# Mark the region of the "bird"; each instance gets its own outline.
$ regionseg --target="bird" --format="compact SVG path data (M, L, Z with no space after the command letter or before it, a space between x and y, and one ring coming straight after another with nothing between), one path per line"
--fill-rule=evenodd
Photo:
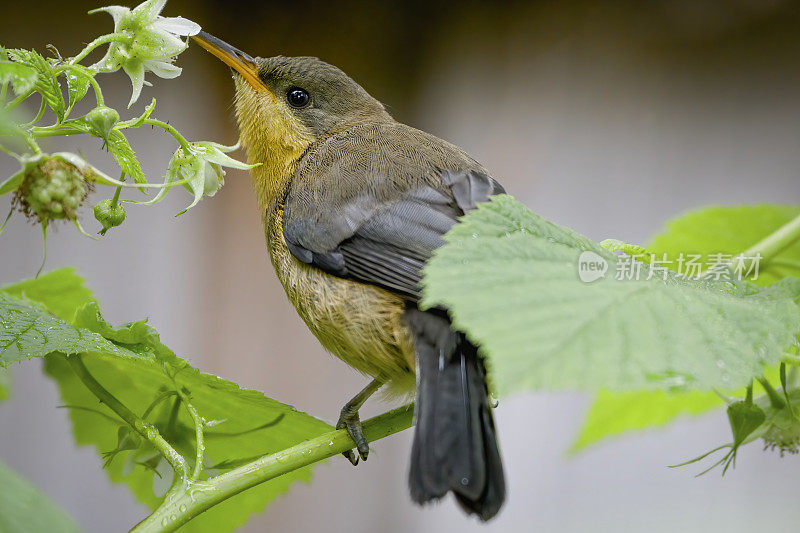
M395 120L383 105L340 69L314 57L254 57L201 30L193 39L232 69L235 88L235 112L248 163L256 165L251 171L271 262L287 296L307 326L327 351L373 380L342 407L336 428L346 429L357 447L344 454L354 465L368 457L370 447L363 434L358 413L365 401L379 389L414 396L414 432L408 478L411 499L420 505L439 500L450 492L465 511L486 522L498 513L506 497L505 477L493 416L484 360L478 346L452 325L446 308L420 308L422 270L437 248L444 244L443 236L464 215L505 190L480 163L455 145Z

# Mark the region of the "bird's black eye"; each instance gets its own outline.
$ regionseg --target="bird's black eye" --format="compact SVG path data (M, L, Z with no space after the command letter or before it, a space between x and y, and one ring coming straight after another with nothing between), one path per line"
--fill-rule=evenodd
M301 88L295 87L291 87L287 92L287 102L291 107L300 109L306 107L310 102L310 96L307 91Z

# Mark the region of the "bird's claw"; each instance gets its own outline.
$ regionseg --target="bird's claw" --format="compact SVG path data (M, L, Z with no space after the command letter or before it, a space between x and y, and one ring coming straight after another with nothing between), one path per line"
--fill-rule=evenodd
M346 429L355 443L358 453L358 457L352 449L342 453L355 467L359 463L359 455L362 460L366 461L369 453L369 448L368 443L363 433L359 416L357 411L351 412L345 408L342 411L336 426L337 429Z

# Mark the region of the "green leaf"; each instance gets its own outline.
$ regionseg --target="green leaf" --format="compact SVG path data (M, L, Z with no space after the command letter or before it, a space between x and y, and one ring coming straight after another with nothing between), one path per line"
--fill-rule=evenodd
M88 91L93 73L84 67L77 65L73 65L66 73L66 77L68 89L69 107L70 109L81 100L82 100Z
M156 105L156 100L154 97L151 102L140 116L130 121L124 122L123 125L127 128L137 128L141 127L146 119L148 119L154 110Z
M147 320L142 320L117 327L111 327L102 317L98 305L94 302L90 302L80 310L75 322L76 326L88 329L101 335L105 338L119 344L141 344L147 342L148 338L155 334L155 330L146 324Z
M777 205L754 205L756 206L712 207L690 212L667 223L665 231L654 238L647 248L657 255L666 254L671 259L677 261L681 254L685 256L692 254L701 255L701 264L707 264L712 254L736 255L743 252L799 215L800 207ZM795 243L776 255L774 259L760 266L757 279L753 280L757 285L769 285L782 278L791 276L800 277L800 241Z
M587 413L581 430L570 450L575 452L600 440L626 432L662 426L682 415L697 415L725 404L715 393L706 393L695 391L684 393L672 393L664 391L622 392L601 391L597 395Z
M0 83L10 83L15 93L19 95L26 93L34 87L38 77L37 71L30 66L8 61L0 61Z
M132 177L136 183L146 183L146 179L136 156L130 145L125 137L120 131L115 129L109 133L107 145L109 151L125 174Z
M9 369L4 368L0 368L0 402L9 397L11 382L11 375Z
M761 288L742 282L684 279L668 269L656 270L642 263L640 279L618 279L613 274L625 265L620 257L568 229L547 222L510 197L501 194L464 217L446 236L447 245L439 249L425 270L423 306L443 305L449 309L455 325L481 346L488 358L493 384L500 395L527 389L655 389L678 390L742 387L767 366L777 363L800 330L800 311L789 286ZM579 257L586 251L592 261L608 264L606 276L586 284L579 279Z
M0 461L0 526L0 530L4 533L25 533L34 532L73 533L81 531L70 516L48 497L33 485Z
M94 300L91 291L84 286L84 280L76 274L74 268L62 268L39 276L38 278L25 280L0 287L0 292L15 296L20 296L43 303L50 311L68 322L72 322L76 311L85 304Z
M50 108L60 121L64 119L65 111L65 104L59 83L53 67L47 60L35 51L19 49L8 49L7 52L10 58L16 62L27 65L35 69L38 75L35 83L34 88L41 96L46 105Z
M40 304L31 300L14 296L7 293L0 293L0 367L4 367L12 363L36 357L42 357L54 351L70 354L85 352L102 352L126 357L134 355L106 340L102 336L82 328L77 328L56 317Z
M192 464L195 454L194 427L180 397L187 397L209 426L205 430L207 448L204 464L209 475L239 465L242 460L278 451L331 430L328 424L267 397L257 391L242 389L233 383L198 371L161 344L155 331L139 322L113 328L103 321L93 303L80 310L77 322L115 339L143 341L139 344L126 344L125 348L140 354L140 358L124 358L101 354L89 354L81 356L92 375L122 403L159 429L160 433ZM113 481L126 483L140 501L153 508L157 506L170 478L166 464L149 444L132 437L113 412L100 403L76 377L64 356L54 353L46 358L46 371L58 381L63 402L71 407L70 414L77 443L94 445L106 457L108 474ZM181 531L231 531L244 523L251 514L262 510L268 502L287 491L292 482L310 480L311 470L306 467L248 490L212 508L190 522Z
M682 255L700 255L700 264L708 264L710 254L736 255L746 250L784 225L800 214L800 208L780 205L758 205L754 206L712 207L691 212L667 223L665 231L654 238L647 248L659 258L665 253L675 266ZM696 415L724 404L715 393L676 393L668 394L649 392L612 393L608 391L599 393L588 413L581 431L572 447L573 452L604 438L629 431L664 425L683 414ZM786 276L800 276L800 243L795 243L775 256L773 260L760 266L758 278L751 281L760 285L767 285Z

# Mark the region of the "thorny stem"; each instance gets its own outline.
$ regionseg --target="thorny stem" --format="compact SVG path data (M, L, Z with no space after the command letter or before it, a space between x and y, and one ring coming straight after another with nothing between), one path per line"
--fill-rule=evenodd
M145 125L157 126L163 129L175 139L187 154L191 153L191 148L187 140L173 127L167 123L156 119L147 118L142 123Z
M114 42L128 41L131 40L132 36L128 35L115 34L108 34L97 38L91 42L77 55L68 62L69 65L74 65L78 63L91 53L94 49L103 44Z
M67 356L68 362L78 377L84 384L98 399L115 413L133 429L152 444L164 457L174 470L176 479L173 485L177 486L186 481L188 474L188 470L185 459L163 438L157 429L137 416L124 405L97 381L91 374L84 364L80 354Z
M130 533L163 532L174 531L194 517L215 505L254 486L300 468L339 454L352 448L355 444L345 429L329 432L282 451L262 457L252 462L205 481L188 482L181 486L175 484L160 506L149 516L132 529ZM365 437L372 442L409 428L413 421L413 404L409 404L367 420L362 425Z

